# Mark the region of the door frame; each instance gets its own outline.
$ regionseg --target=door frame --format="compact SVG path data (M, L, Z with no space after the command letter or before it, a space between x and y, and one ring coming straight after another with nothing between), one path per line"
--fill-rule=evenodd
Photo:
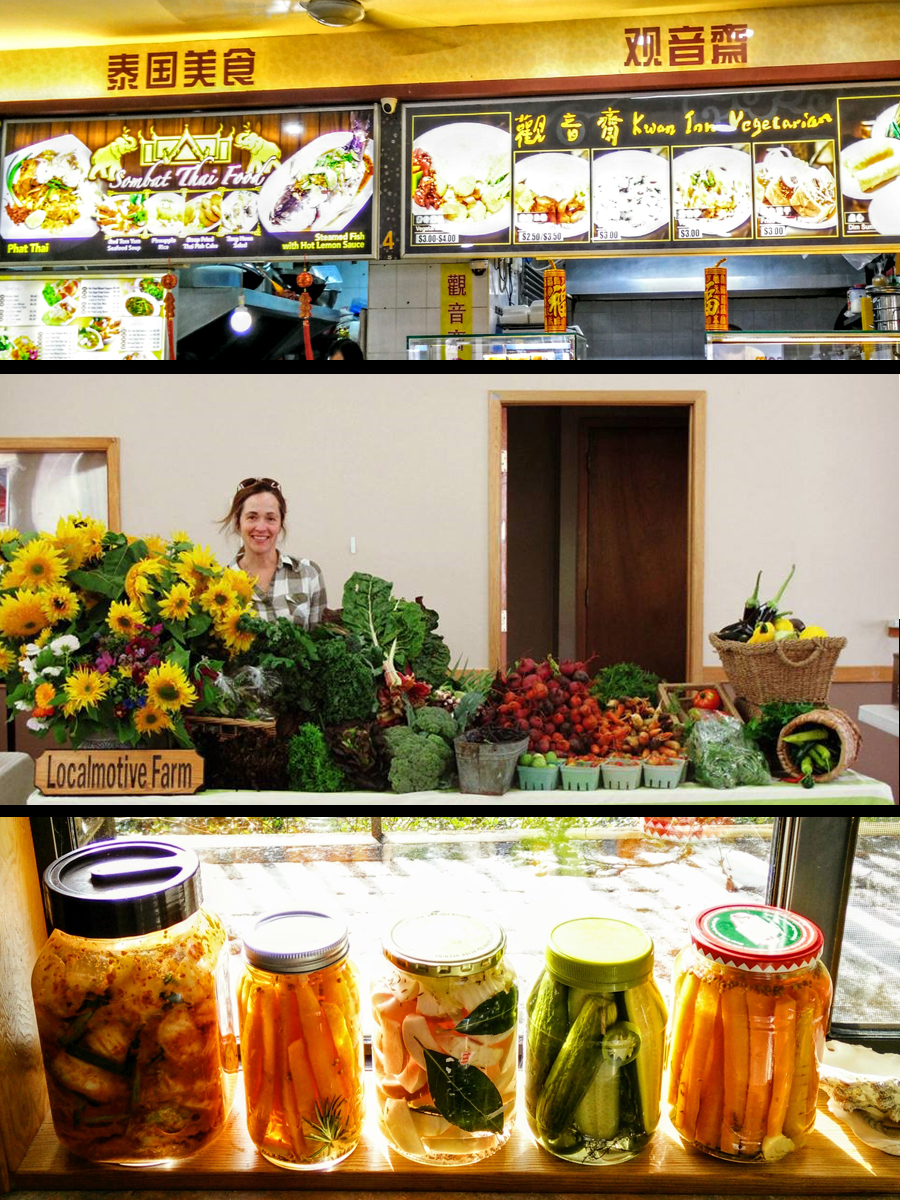
M703 584L705 532L706 391L673 389L662 391L492 391L488 393L489 419L489 503L488 508L489 664L493 669L506 666L507 558L507 408L531 405L585 407L595 406L654 407L678 406L688 408L688 565L685 583L687 594L687 671L689 680L703 681Z

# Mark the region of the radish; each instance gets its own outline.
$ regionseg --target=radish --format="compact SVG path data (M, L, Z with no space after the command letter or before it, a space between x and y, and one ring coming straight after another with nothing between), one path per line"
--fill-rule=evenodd
M412 1059L424 1070L426 1066L426 1061L424 1055L424 1049L428 1049L438 1053L442 1052L441 1048L434 1039L431 1030L425 1017L416 1015L406 1017L403 1023L402 1032L403 1043Z
M454 1031L441 1031L435 1035L442 1052L468 1065L481 1068L494 1065L502 1059L504 1050L500 1047L484 1045L467 1036L459 1034Z
M406 1154L425 1156L425 1149L413 1122L411 1114L405 1100L389 1099L385 1100L383 1115L384 1128L389 1138Z
M412 1095L420 1091L427 1084L427 1073L414 1059L409 1058L403 1070L397 1077L397 1083L408 1093Z
M382 1018L384 1065L386 1074L397 1076L403 1069L405 1059L404 1044L400 1026L396 1021Z

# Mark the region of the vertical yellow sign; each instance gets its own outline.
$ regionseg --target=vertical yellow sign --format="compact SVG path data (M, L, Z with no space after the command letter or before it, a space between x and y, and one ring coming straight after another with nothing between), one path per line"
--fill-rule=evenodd
M553 333L558 332L565 332L567 325L566 290L565 271L551 266L544 273L544 326L545 332Z
M473 331L473 277L469 264L441 264L441 335L471 335Z
M711 268L705 269L704 310L706 331L728 331L727 271L721 264L726 261L723 257Z

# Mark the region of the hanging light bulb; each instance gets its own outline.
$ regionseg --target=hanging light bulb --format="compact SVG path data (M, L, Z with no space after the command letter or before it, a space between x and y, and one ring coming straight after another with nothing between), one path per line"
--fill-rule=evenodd
M241 335L246 333L250 328L252 324L252 315L246 306L244 293L242 289L239 296L239 302L237 307L232 312L229 319L232 330L237 334Z

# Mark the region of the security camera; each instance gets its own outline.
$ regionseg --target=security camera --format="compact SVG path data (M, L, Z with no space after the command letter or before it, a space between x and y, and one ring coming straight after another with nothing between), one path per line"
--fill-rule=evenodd
M387 97L381 99L380 103L383 111L387 114L393 114L396 110L398 103L398 99L394 97Z
M487 260L480 259L482 260L473 260L471 264L471 269L474 276L483 276L486 272L488 268L488 264Z

